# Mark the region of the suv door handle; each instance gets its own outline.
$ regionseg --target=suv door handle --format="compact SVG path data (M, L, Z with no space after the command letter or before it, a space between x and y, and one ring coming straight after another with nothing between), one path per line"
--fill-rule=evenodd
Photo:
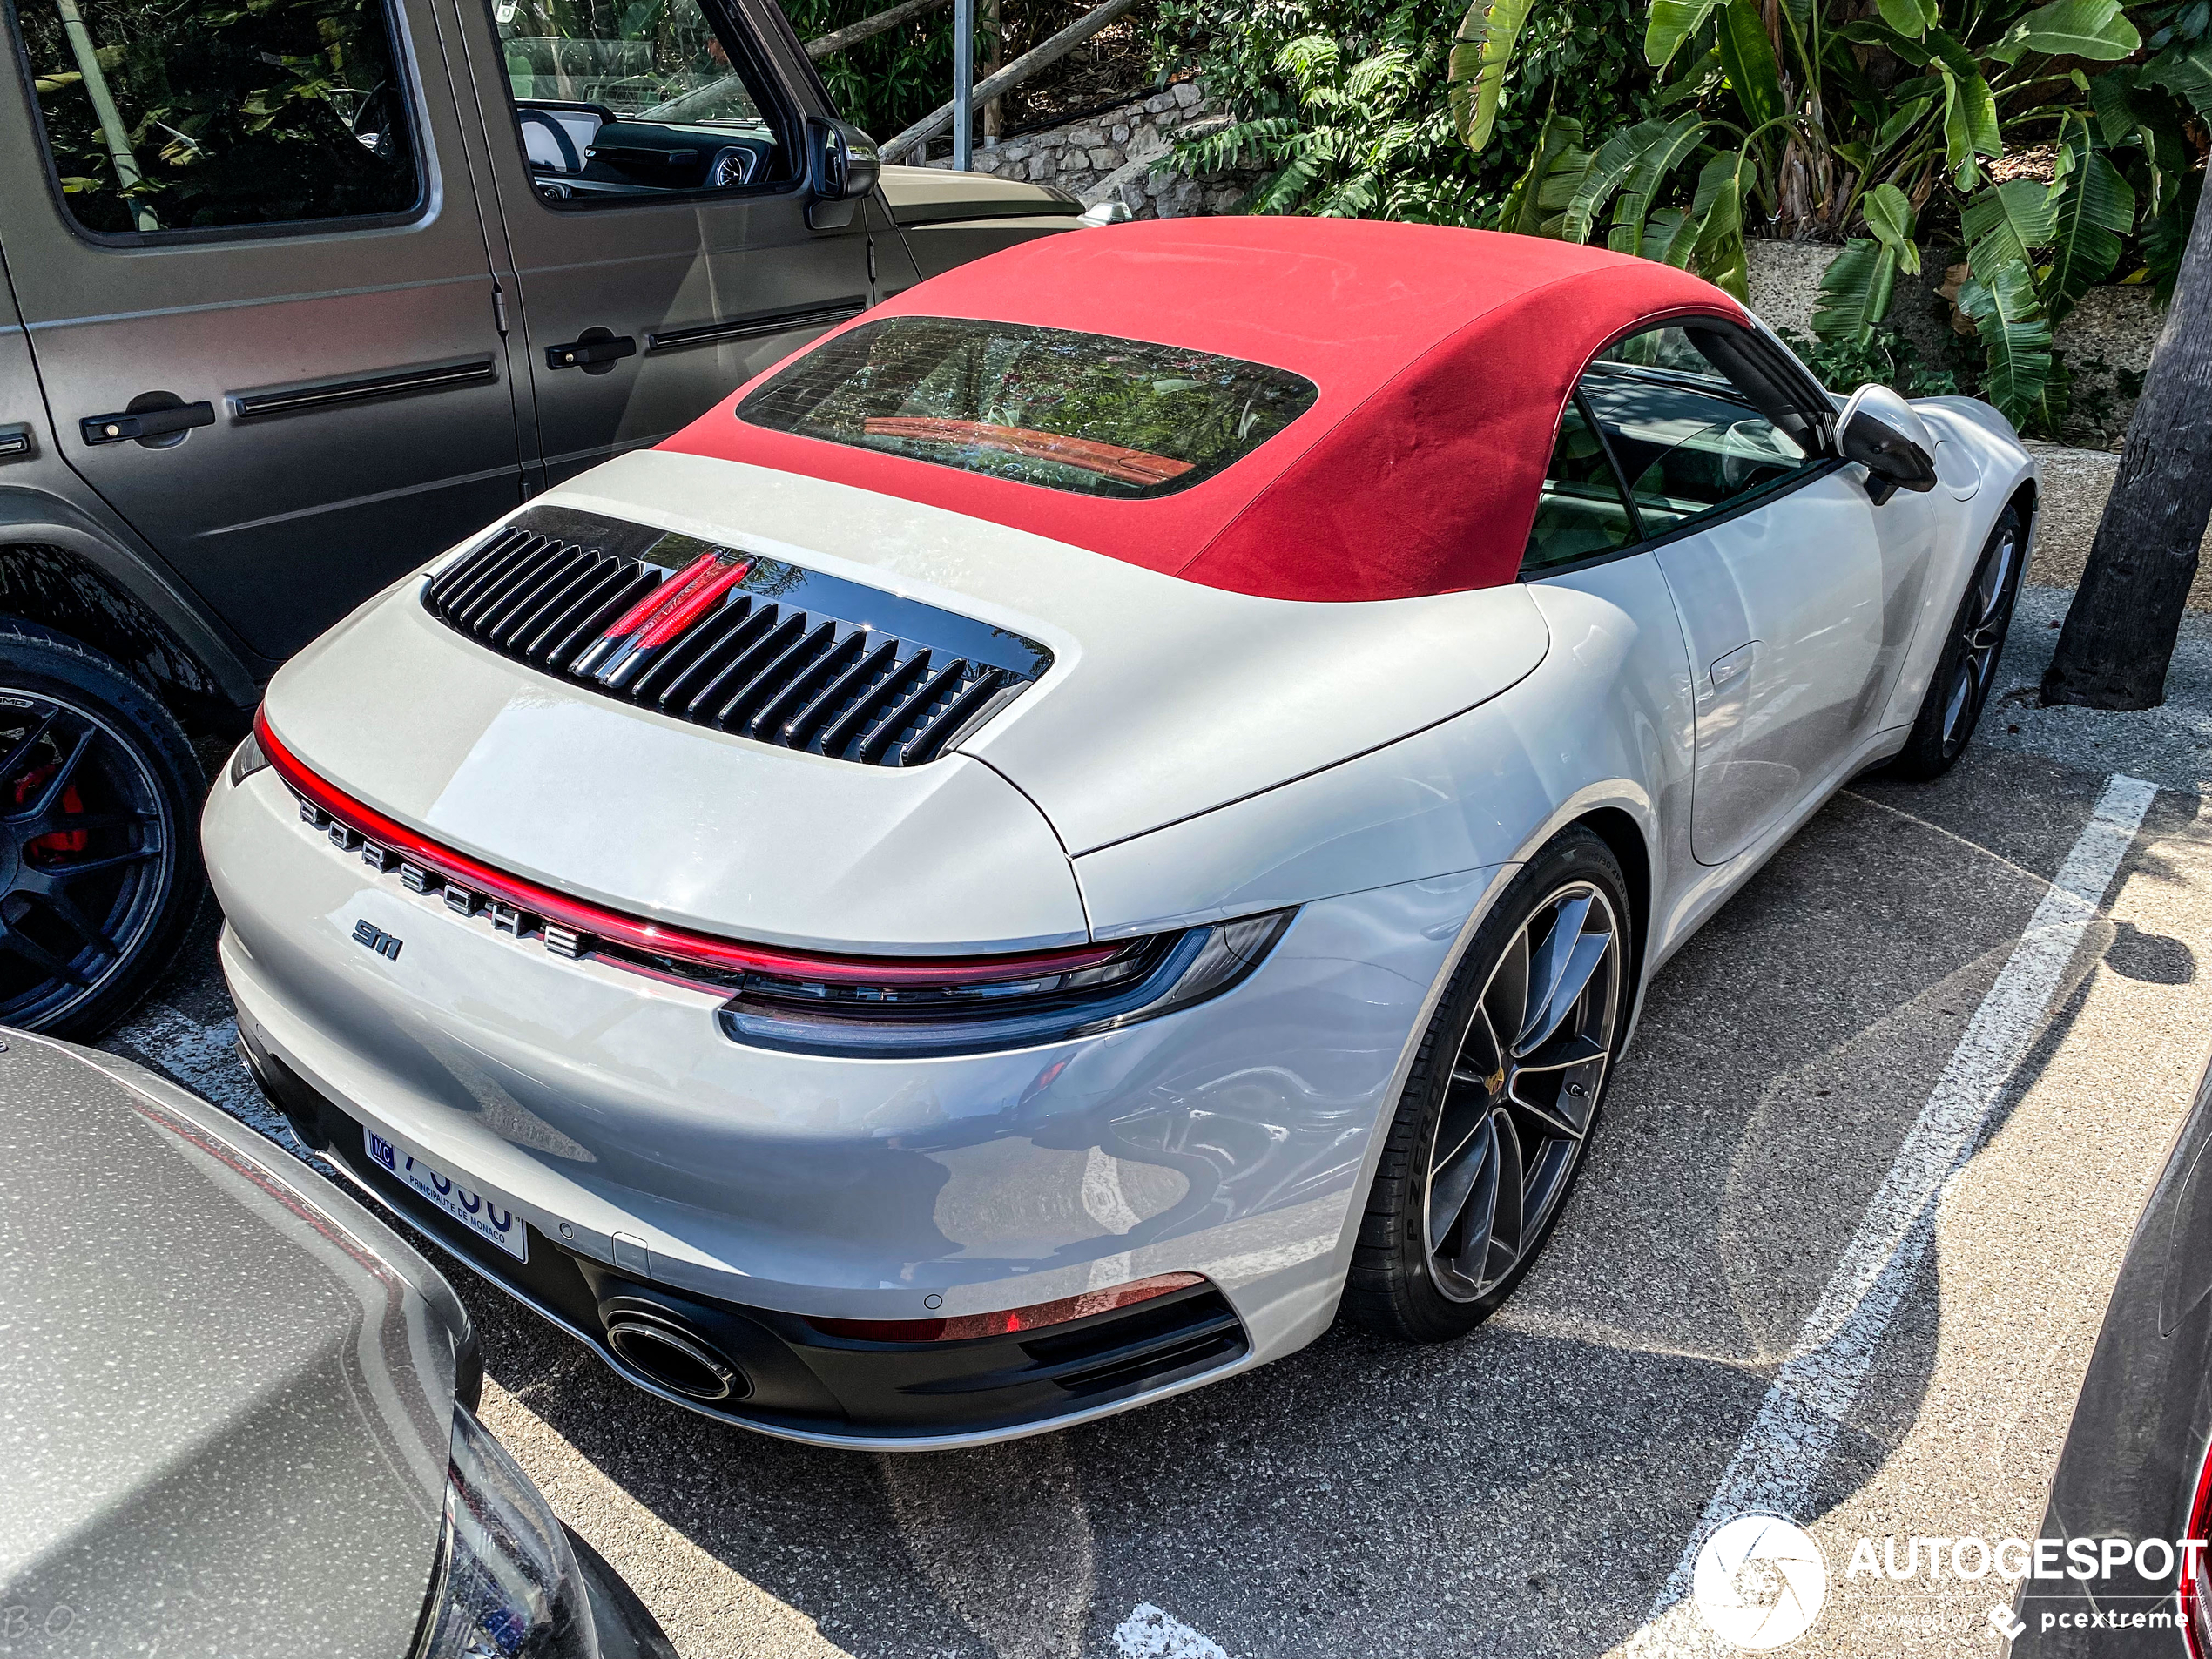
M636 354L637 347L634 336L614 336L603 329L593 329L570 343L547 346L544 357L549 369L607 365Z
M211 401L203 401L172 408L146 410L136 413L122 412L81 418L80 430L84 442L92 446L179 434L198 428L213 425L216 415Z

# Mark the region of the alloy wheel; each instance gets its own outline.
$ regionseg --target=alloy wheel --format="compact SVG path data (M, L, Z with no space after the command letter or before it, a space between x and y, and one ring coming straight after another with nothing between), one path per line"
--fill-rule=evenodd
M1579 881L1564 884L1537 906L1494 964L1461 1036L1430 1145L1423 1213L1429 1273L1439 1291L1456 1303L1477 1301L1497 1290L1541 1239L1558 1207L1582 1150L1613 1050L1622 998L1621 934L1611 901L1599 887Z
M45 693L0 686L0 1025L43 1026L54 1022L91 997L128 966L158 918L173 857L173 833L149 763L105 720L78 706Z
M2012 613L2019 556L2019 532L2008 521L1986 551L1967 592L1952 684L1946 688L1942 731L1943 754L1948 759L1968 741L1990 691Z

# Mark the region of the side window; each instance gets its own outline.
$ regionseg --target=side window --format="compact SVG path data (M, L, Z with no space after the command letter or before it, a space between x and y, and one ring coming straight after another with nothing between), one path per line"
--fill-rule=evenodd
M1784 482L1818 459L1760 409L1700 341L1704 331L1668 325L1632 336L1603 353L1583 376L1579 388L1622 470L1645 536L1656 536Z
M726 37L697 0L490 0L523 152L539 194L550 201L581 205L671 193L780 184L796 176L795 161L772 118L764 78L738 42Z
M1522 563L1523 577L1629 545L1638 539L1635 524L1622 496L1618 478L1598 434L1585 415L1582 400L1577 395L1566 407L1554 450L1540 492L1539 503Z
M11 6L34 80L49 161L74 220L92 233L149 234L395 215L415 207L421 195L415 135L387 0L190 0L167 6L132 0L22 0Z

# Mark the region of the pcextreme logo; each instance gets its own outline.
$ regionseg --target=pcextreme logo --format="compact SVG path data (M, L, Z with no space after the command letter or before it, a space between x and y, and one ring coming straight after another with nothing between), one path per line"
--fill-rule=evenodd
M1754 1513L1731 1519L1707 1538L1694 1563L1690 1597L1700 1617L1720 1640L1741 1649L1763 1650L1783 1647L1803 1635L1817 1619L1826 1599L1828 1582L1824 1557L1814 1539L1797 1523L1778 1515Z

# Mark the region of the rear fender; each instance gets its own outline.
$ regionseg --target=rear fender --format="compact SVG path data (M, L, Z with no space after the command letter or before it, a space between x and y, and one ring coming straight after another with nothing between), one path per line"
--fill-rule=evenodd
M151 559L122 545L113 532L71 504L43 491L0 488L0 567L7 567L0 604L30 604L29 617L78 635L98 631L107 637L86 639L155 682L192 696L219 698L238 707L249 707L257 699L261 676L251 658L209 621L198 602ZM104 625L95 630L70 624L71 609L104 612ZM10 557L17 550L57 550L44 560ZM44 596L55 608L50 615L37 602L17 598L17 592Z

